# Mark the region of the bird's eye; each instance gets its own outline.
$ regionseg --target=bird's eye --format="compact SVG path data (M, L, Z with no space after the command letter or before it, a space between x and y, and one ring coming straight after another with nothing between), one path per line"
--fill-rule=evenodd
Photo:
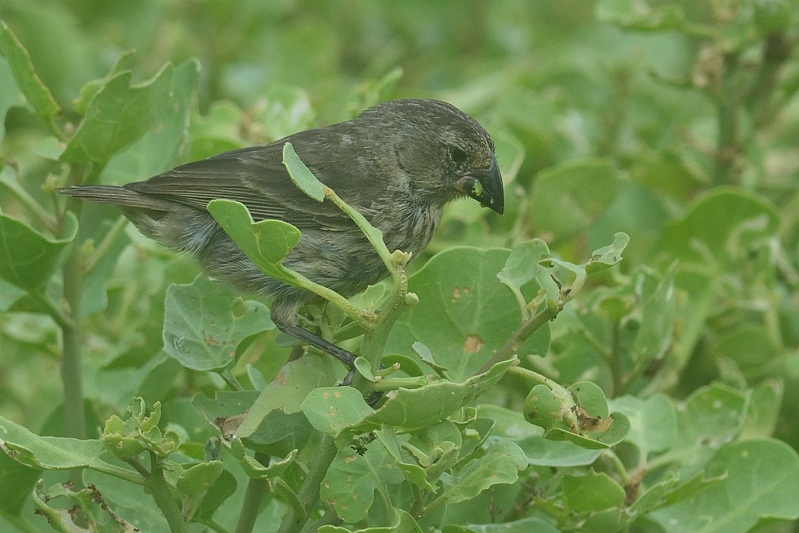
M464 162L467 158L467 153L463 150L457 147L450 147L450 156L451 160L455 163L460 163Z

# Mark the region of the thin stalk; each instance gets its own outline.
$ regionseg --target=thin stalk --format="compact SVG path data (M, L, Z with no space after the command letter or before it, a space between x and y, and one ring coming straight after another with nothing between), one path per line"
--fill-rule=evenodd
M739 121L741 97L740 90L737 84L739 55L735 53L724 54L724 63L723 78L719 90L718 113L718 143L715 156L716 164L714 179L714 184L718 185L732 182L734 166L740 151L740 126Z
M319 498L319 493L322 482L337 453L337 449L332 437L325 435L315 459L297 495L305 513L305 517L297 517L295 509L290 509L277 533L299 533L303 528L306 522L306 518L317 505Z
M564 308L565 301L557 303L553 302L553 306L548 304L539 312L522 323L522 324L488 362L481 367L477 374L487 372L494 365L500 362L507 360L515 355L521 346L531 335L545 324L556 317L559 312Z
M84 275L89 275L93 270L115 242L119 235L123 232L128 221L124 216L120 216L100 243L95 249L86 261L83 269L84 271Z
M176 502L164 477L164 474L158 458L154 453L150 452L151 464L151 472L146 485L152 495L154 500L166 519L172 533L188 533L189 529L183 518L181 511Z
M2 185L6 187L28 211L32 214L51 232L56 233L58 228L58 221L48 212L21 186L14 180L7 180L2 182Z
M238 522L236 526L235 533L248 533L252 532L259 513L264 496L268 488L267 480L251 478L248 482ZM268 464L269 460L269 456L262 453L256 452L255 459L262 464Z

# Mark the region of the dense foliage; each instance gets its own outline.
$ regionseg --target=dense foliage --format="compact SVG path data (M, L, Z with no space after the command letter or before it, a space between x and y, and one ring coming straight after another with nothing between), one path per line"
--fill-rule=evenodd
M0 530L5 531L324 531L482 531L695 532L796 531L799 510L799 311L799 3L795 0L635 0L343 2L0 0L0 438ZM306 310L321 334L361 355L352 387L335 387L346 369L311 349L306 355L268 320L268 306L199 275L196 265L140 236L114 208L82 205L55 192L67 184L136 182L181 163L351 117L372 103L401 96L447 99L479 120L493 135L506 184L506 213L501 217L465 200L449 206L434 242L417 262L383 247L375 230L360 220L392 276L350 300ZM253 224L242 204L219 200L208 209L263 270L304 285L279 263L297 235L292 227ZM301 189L332 202L287 147L287 162Z

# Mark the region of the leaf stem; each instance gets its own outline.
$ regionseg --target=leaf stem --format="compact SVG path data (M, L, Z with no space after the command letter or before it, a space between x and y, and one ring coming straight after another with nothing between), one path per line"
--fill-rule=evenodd
M508 360L515 355L520 347L531 335L545 324L556 317L563 309L567 301L567 297L559 297L557 303L553 300L549 300L542 310L523 322L503 346L499 348L489 361L484 364L477 373L483 373L487 371L494 365L502 361Z
M83 268L84 275L89 275L112 246L116 240L123 231L128 221L127 217L120 216L100 243L85 262Z
M188 533L188 527L183 518L181 511L176 502L165 479L162 466L158 457L154 452L150 452L151 464L151 471L146 486L152 494L154 500L166 519L172 533Z
M307 517L317 504L319 500L319 492L323 480L338 451L333 438L328 435L324 435L321 445L307 475L297 495L306 516L299 516L293 507L287 514L277 533L299 533L304 527Z
M268 488L268 484L266 480L258 478L250 478L247 486L242 504L238 522L236 526L235 533L248 533L252 532L259 513L264 496ZM269 464L269 456L260 452L256 452L255 459L262 464Z

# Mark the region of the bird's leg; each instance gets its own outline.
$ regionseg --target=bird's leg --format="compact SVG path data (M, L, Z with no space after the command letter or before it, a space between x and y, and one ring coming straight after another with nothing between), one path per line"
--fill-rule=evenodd
M341 361L352 373L354 369L354 363L356 355L327 341L305 329L298 326L276 324L281 331L305 342L331 355Z

